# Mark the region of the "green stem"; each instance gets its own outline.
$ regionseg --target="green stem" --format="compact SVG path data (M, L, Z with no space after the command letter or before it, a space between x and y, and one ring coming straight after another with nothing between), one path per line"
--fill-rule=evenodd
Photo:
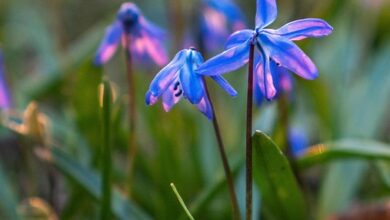
M105 81L102 86L102 100L101 104L102 110L102 119L103 141L102 152L101 156L102 160L102 184L101 188L102 192L101 213L101 219L104 220L110 219L111 213L111 160L110 133L111 105L112 97L111 90L109 82Z
M131 179L133 170L134 160L137 152L136 139L135 131L136 121L136 113L135 86L133 70L132 63L132 57L130 47L131 42L130 35L126 35L125 40L125 45L126 64L126 68L128 84L128 102L129 132L129 138L128 143L129 141L128 158L128 165L127 169L128 173L128 191L130 195L131 189Z
M252 193L253 181L253 167L252 144L252 118L253 96L253 75L254 53L254 44L250 44L250 49L249 61L248 74L247 102L246 125L246 220L252 220L252 197L253 191Z
M210 96L207 85L206 81L203 77L203 80L205 87L206 94L210 101L210 105L212 110L213 118L213 125L218 144L218 147L222 162L224 171L226 178L231 201L233 215L233 219L239 220L240 218L239 208L238 205L236 193L234 187L234 182L232 173L230 168L222 139L222 138L219 127L213 104L211 99Z

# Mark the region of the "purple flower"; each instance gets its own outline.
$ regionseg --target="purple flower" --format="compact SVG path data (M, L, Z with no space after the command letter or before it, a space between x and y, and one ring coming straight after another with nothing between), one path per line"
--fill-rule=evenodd
M160 71L153 80L146 94L145 100L147 105L154 105L161 96L164 110L169 111L175 104L179 102L182 97L186 98L189 102L197 106L198 109L211 120L213 118L213 114L209 99L206 90L203 78L203 76L196 74L195 71L203 62L203 56L196 50L192 48L190 49L185 49L178 52L171 62ZM214 80L229 94L236 97L237 93L223 77L217 75L210 77Z
M200 18L200 31L202 35L204 42L205 49L212 51L218 49L223 46L221 42L225 42L231 32L232 31L236 31L245 28L245 21L244 16L239 7L235 4L233 0L202 0L202 14Z
M5 75L5 71L3 57L1 50L0 51L0 109L7 108L9 108L11 105L10 97L7 85L6 86Z
M293 41L301 40L310 37L321 37L326 36L332 33L333 29L328 23L323 20L313 18L297 20L289 23L276 30L272 29L264 29L276 19L277 13L276 0L257 0L256 26L255 30L242 30L234 33L230 36L226 45L226 51L205 62L196 72L200 74L212 76L226 73L237 69L248 63L250 45L255 45L255 60L254 67L255 91L261 91L265 98L270 99L274 98L277 93L274 77L280 74L281 67L295 73L301 77L310 80L315 79L318 75L318 71L315 65L312 61Z
M138 61L143 62L146 60L152 60L159 65L163 65L167 63L168 57L162 44L163 39L165 38L165 34L163 30L146 20L137 6L132 3L123 3L117 14L116 20L108 27L107 27L105 35L97 51L94 61L96 65L103 65L113 56L122 40L122 46L126 46L125 41L130 42L125 49Z

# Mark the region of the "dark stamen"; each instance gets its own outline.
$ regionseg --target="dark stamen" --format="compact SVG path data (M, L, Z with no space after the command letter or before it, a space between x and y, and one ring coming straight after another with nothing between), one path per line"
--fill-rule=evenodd
M180 88L179 93L178 91L175 95L175 97L177 97L181 96L183 92L182 91Z
M175 92L178 88L180 84L180 82L176 82L174 86L174 87Z

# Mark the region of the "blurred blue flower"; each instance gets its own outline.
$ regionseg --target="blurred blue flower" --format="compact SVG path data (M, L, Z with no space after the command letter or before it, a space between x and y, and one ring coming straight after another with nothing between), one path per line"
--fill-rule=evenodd
M1 109L5 108L9 108L11 105L10 97L8 88L6 84L4 62L2 52L0 49L0 107Z
M206 90L203 78L204 77L195 73L195 69L203 63L203 56L196 50L192 48L190 49L185 49L178 52L171 62L160 71L153 80L146 94L145 100L147 105L154 105L160 96L162 99L163 107L165 111L169 111L175 104L179 102L182 97L188 99L190 103L194 104L202 113L210 119L213 119L213 114L209 99ZM223 77L217 75L210 77L214 80L231 96L236 96L237 93L234 89Z
M275 0L257 0L256 26L255 30L242 30L234 33L230 36L226 45L226 51L205 62L196 72L204 75L217 75L229 72L237 69L248 63L250 45L255 45L255 60L254 67L255 91L261 91L265 98L270 100L275 97L277 90L276 91L274 76L279 75L280 71L279 67L292 71L303 78L311 80L318 76L318 71L315 65L312 61L293 41L301 40L310 37L321 37L326 36L332 33L333 29L328 23L323 20L313 18L297 20L289 23L276 30L272 29L265 29L265 27L272 23L277 18L277 6Z
M202 11L200 19L200 35L201 33L205 49L210 51L214 51L223 47L223 42L225 42L231 32L237 31L246 27L244 16L240 9L234 2L234 0L202 0Z
M297 157L305 153L309 146L309 140L307 134L303 128L295 127L290 127L288 137L288 141L292 151L292 154Z
M105 64L113 56L122 40L122 46L125 46L126 38L128 38L129 45L125 48L137 61L142 62L150 59L159 65L164 65L169 60L164 47L161 43L165 37L165 34L163 30L146 20L137 6L132 3L123 3L117 14L116 20L108 27L107 27L105 35L98 49L94 60L95 64L100 65Z

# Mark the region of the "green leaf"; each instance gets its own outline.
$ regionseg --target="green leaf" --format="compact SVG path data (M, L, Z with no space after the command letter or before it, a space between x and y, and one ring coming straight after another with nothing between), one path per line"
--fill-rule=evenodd
M306 154L300 157L297 163L300 168L304 168L323 163L330 161L341 159L358 159L377 160L381 159L386 160L390 160L390 145L370 140L346 139L342 140L323 144L316 145L309 148Z
M51 155L50 162L54 163L59 169L62 172L69 177L75 180L82 187L95 198L100 201L102 197L101 192L101 178L98 174L91 170L86 167L82 166L76 161L57 147L53 147L51 150ZM127 200L125 196L117 190L113 189L112 202L112 210L115 217L119 219L141 219L139 220L148 219L152 219L133 203L129 200Z
M293 172L287 159L283 154L279 147L265 134L257 130L253 137L254 159L254 165L253 169L255 182L260 188L263 198L265 214L276 219L292 220L299 219L308 219L308 215L305 201L302 193L294 176Z

